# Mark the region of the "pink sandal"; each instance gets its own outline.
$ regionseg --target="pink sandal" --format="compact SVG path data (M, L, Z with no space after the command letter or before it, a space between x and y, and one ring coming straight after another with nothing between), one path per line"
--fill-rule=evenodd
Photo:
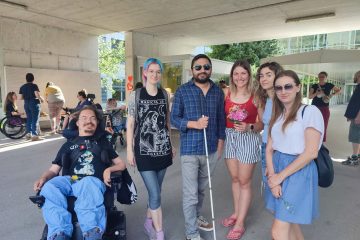
M229 217L222 219L222 221L221 222L224 227L230 227L234 226L237 220L237 218L235 217L229 216L231 217Z
M238 229L234 229L234 228L230 230L226 237L229 240L237 240L242 239L240 238L244 235L245 231L245 228Z

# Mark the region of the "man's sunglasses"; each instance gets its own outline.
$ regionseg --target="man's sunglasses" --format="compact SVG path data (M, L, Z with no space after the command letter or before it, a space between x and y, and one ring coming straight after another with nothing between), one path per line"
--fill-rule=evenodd
M200 71L203 67L205 71L206 69L206 71L211 69L211 65L209 64L204 64L206 65L201 66L203 65L196 65L192 68L195 69L196 71Z
M275 93L276 92L280 92L284 89L285 91L289 91L293 89L294 87L294 85L292 84L285 84L284 86L278 85L274 86Z

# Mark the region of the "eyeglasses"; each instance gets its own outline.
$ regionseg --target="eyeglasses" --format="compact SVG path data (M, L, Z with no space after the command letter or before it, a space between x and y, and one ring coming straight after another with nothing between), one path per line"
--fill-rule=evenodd
M294 87L294 85L292 84L286 84L283 86L278 85L274 87L275 92L280 92L284 89L285 91L289 91L293 89Z
M192 68L195 69L196 71L200 71L203 67L205 71L206 69L206 71L211 69L212 66L209 64L204 64L206 65L201 66L203 65L196 65Z

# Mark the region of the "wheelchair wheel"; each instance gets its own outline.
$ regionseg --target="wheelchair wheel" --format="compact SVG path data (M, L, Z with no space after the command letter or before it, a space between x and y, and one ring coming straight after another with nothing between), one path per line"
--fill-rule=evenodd
M1 119L0 122L0 132L4 134L5 136L4 129L3 131L4 124L7 118L8 117L5 117Z
M4 135L12 139L19 139L25 136L26 134L26 129L25 124L23 119L19 118L7 118L3 124L2 129Z

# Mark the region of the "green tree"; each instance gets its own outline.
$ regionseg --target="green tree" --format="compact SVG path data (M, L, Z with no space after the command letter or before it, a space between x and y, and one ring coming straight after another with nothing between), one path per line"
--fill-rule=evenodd
M101 35L98 39L99 47L98 46L99 52L99 70L102 75L102 86L108 88L106 89L111 90L111 84L108 84L107 78L112 80L117 78L117 74L119 70L119 64L125 62L125 52L124 41L120 41L115 39L111 39L111 41L105 41Z
M208 54L212 58L233 62L240 59L244 59L248 60L251 65L255 65L257 68L260 64L260 59L267 57L276 55L279 51L278 40L266 40L264 41L250 42L242 43L238 43L218 45L214 45L210 46L212 51Z

